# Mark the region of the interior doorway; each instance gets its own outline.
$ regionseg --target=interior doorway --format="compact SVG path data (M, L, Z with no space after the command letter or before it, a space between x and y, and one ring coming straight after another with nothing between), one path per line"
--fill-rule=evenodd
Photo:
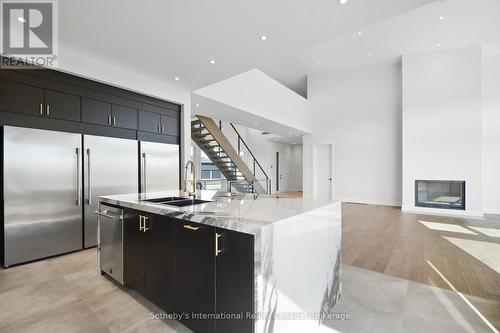
M315 145L313 149L313 162L314 166L313 171L313 196L317 198L322 198L332 200L333 198L333 144L324 144L322 145Z
M280 169L280 157L279 152L276 152L276 161L275 165L276 165L275 171L276 173L275 177L276 181L276 192L279 192L280 190L280 182L281 178Z

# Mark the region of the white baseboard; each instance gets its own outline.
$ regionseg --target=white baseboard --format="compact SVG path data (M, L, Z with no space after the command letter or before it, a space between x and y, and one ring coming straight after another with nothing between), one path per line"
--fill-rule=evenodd
M392 206L395 207L401 207L401 203L399 202L376 201L369 200L343 199L338 199L338 201L340 201L344 203L365 204L370 205Z
M484 212L484 214L495 215L500 215L500 209L485 209Z
M403 206L401 210L404 212L409 213L420 214L431 215L448 216L463 217L483 219L484 217L483 212L475 211L459 211L443 209L427 208L423 207L419 207Z

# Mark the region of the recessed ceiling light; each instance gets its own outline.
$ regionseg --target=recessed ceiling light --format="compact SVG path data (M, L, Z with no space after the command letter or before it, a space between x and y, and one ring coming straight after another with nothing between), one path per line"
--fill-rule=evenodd
M436 47L441 47L441 44L439 43L435 44L438 46Z
M213 59L208 62L211 64L215 64L215 59L214 61Z
M199 104L194 105L197 107L198 107L201 105Z
M356 34L359 36L363 35L362 34L362 31L360 31Z
M316 60L315 63L318 64L321 62L318 60Z
M258 125L258 122L256 121L255 120L254 125Z
M23 23L24 23L27 21L23 18L25 17L18 17L17 20Z
M370 52L368 54L368 56L372 57L370 56L374 55Z
M176 81L179 81L181 79L178 77L174 77L175 82Z
M263 36L260 36L260 39L263 41L265 41L269 38L265 35L261 35Z
M340 0L340 4L343 5L347 4L348 2L348 0Z
M294 145L298 144L294 142L293 145Z
M444 16L440 16L439 18L440 20L444 20Z

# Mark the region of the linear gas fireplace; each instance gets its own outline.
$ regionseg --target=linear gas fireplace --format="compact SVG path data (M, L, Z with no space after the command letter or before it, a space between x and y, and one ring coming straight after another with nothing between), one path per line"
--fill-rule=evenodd
M415 205L418 207L424 207L446 209L465 210L465 181L452 181L430 180L415 180Z

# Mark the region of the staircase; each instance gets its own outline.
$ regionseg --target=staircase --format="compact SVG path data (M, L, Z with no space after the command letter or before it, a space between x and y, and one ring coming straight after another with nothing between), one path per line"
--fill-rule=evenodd
M248 150L254 159L254 171L252 171L240 157L239 153L228 140L214 121L210 118L200 116L196 116L191 123L191 136L193 140L208 157L212 162L222 173L234 189L241 193L251 193L266 194L270 188L270 186L263 187L259 182L255 176L255 170L257 164L265 176L267 185L269 179L260 165L256 160L252 153ZM235 127L231 125L238 135L238 146L239 148L241 138Z

